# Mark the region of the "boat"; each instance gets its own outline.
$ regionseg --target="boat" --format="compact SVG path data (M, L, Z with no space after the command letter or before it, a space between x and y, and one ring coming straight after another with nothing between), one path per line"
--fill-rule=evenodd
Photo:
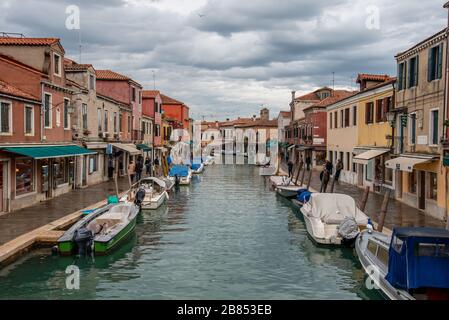
M165 184L165 190L168 192L172 190L174 185L175 185L174 181L171 180L171 179L164 177L159 177L158 179L162 180Z
M286 176L273 175L269 177L270 182L271 186L272 186L275 188L279 186L294 186L294 184L291 179Z
M355 244L357 255L372 284L376 286L386 297L392 300L449 300L449 230L434 228L395 228L391 236L369 229L362 231Z
M189 185L191 181L192 175L192 170L187 166L181 165L177 165L172 167L169 173L169 179L173 181L175 184L184 185Z
M303 189L298 191L297 196L296 198L292 199L292 203L298 208L300 209L305 203L309 201L312 194L312 192Z
M144 190L145 195L140 204L141 210L155 210L159 208L165 201L169 199L168 194L166 190L166 183L162 180L157 178L151 177L143 178L140 182L138 188Z
M213 165L214 163L214 157L210 156L207 156L204 161L204 165L206 166Z
M350 196L342 194L314 193L306 203L302 206L300 210L303 215L308 233L315 242L322 245L352 245L359 234L361 229L365 228L368 223L368 218L357 206L355 200Z
M284 197L289 198L294 198L297 196L298 192L299 191L303 190L307 190L307 186L302 185L304 186L290 185L281 185L276 187L276 189L277 193Z
M105 255L113 249L127 237L134 230L136 223L136 219L139 212L139 208L136 204L127 202L120 202L122 203L108 205L98 210L87 216L70 228L58 241L58 248L61 255L69 255L75 252L82 255L92 252L96 255Z
M199 164L195 164L195 163L191 165L192 174L202 174L204 170L204 165L203 163Z

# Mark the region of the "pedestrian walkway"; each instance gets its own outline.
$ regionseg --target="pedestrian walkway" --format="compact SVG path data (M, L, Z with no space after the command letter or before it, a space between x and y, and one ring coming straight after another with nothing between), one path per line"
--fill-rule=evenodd
M405 204L395 199L390 199L387 213L385 221L385 227L391 229L396 226L409 227L431 227L446 228L446 223L445 222L426 215L421 211ZM371 192L365 209L365 213L372 218L375 222L379 222L380 213L384 195ZM358 202L363 198L364 189L348 184L341 182L335 183L334 192L339 193L350 195ZM320 190L321 184L319 171L314 171L312 176L311 189ZM287 172L287 168L284 163L281 168L285 172ZM330 180L327 190L329 192L332 179ZM305 180L307 180L308 174L306 174Z
M99 202L116 193L114 180L82 189L77 189L53 199L34 205L30 207L0 216L0 245L16 238L26 233L41 227L74 212L81 210L91 205ZM118 182L119 192L125 191L129 189L129 184L127 176L126 178L120 178Z

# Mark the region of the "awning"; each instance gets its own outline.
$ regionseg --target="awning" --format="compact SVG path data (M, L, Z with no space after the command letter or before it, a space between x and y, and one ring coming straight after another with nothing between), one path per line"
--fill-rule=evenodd
M74 145L68 146L55 146L17 147L11 147L1 148L1 150L29 157L36 159L41 159L56 158L77 156L97 154L96 152Z
M427 163L432 161L438 158L437 156L428 155L410 156L403 155L399 157L385 162L386 167L390 169L403 171L408 172L413 172L414 166L418 164Z
M449 156L445 156L443 159L443 165L447 167L449 167Z
M295 145L293 145L289 147L288 148L287 150L289 151L294 148L295 148Z
M152 148L145 144L138 144L136 145L137 149L142 151L147 152L152 150Z
M141 155L141 151L138 150L134 144L127 144L113 143L112 146L123 151L127 152L131 155Z
M86 148L89 149L106 149L107 147L107 143L95 142L90 143L88 142L89 143L85 143Z
M358 155L353 158L353 162L356 163L365 165L368 164L369 161L373 159L389 152L391 151L387 149L372 149L370 150L365 152Z

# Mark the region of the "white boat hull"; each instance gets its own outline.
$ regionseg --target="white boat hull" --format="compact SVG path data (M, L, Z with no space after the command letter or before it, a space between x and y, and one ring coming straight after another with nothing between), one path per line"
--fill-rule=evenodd
M295 198L297 195L298 190L307 188L305 187L307 186L297 186L291 185L293 186L277 186L276 189L277 193L284 197L289 198Z
M142 207L141 205L142 210L155 210L162 206L168 197L166 192L163 193L156 196L152 196L150 195L145 197L144 201L142 203Z

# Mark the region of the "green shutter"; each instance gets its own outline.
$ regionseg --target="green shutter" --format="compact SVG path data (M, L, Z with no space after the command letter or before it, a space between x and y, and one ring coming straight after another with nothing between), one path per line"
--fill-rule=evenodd
M433 80L434 68L433 69L434 63L434 59L433 48L430 48L428 54L428 82L430 82Z
M418 86L419 76L419 56L416 56L415 59L415 65L414 82L415 86Z
M439 46L438 53L438 71L437 78L440 79L442 78L442 71L443 53L443 44L442 42Z
M400 92L403 88L402 87L403 80L402 82L403 76L403 64L401 63L399 64L398 65L398 89Z

